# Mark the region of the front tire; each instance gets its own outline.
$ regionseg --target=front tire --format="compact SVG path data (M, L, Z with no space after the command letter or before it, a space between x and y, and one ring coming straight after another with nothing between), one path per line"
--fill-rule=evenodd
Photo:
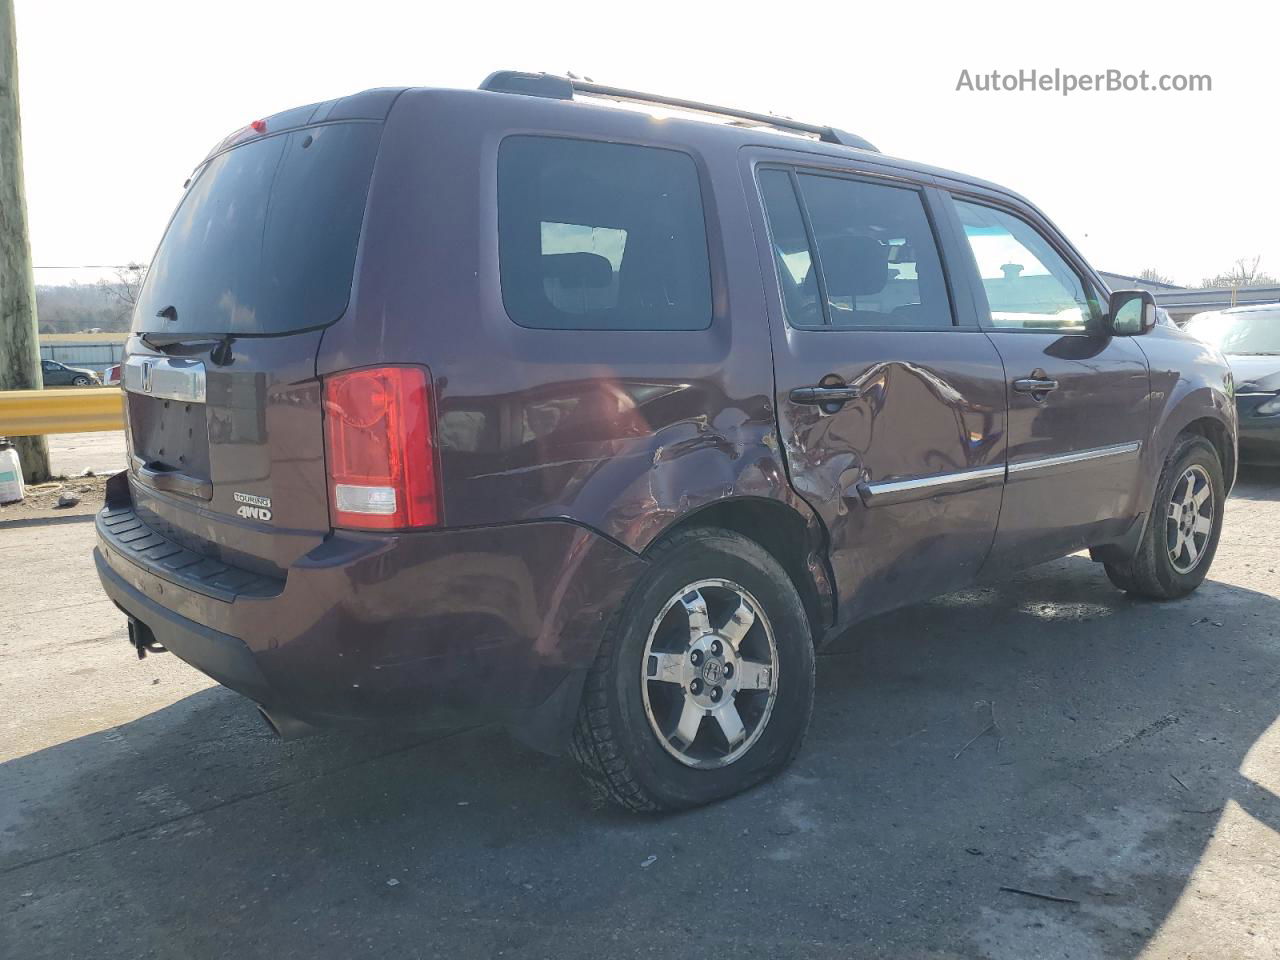
M1167 458L1158 483L1150 515L1137 554L1126 564L1104 564L1107 576L1115 586L1132 594L1152 599L1167 600L1185 596L1195 590L1205 578L1215 554L1220 535L1226 495L1222 467L1217 451L1209 441L1197 435L1183 435Z
M89 386L91 381L86 376L78 376L73 379L72 384L78 387L84 387Z
M797 753L811 718L814 686L814 651L809 621L793 583L775 559L754 541L724 529L701 528L678 532L650 551L650 563L609 626L587 681L570 751L589 779L618 804L635 811L670 810L698 806L736 794L784 769Z

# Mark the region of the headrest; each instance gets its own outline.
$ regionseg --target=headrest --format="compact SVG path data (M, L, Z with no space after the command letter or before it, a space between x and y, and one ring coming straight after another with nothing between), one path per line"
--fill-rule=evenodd
M825 239L819 243L823 273L829 296L848 297L874 294L882 290L889 278L887 248L874 238L862 236L839 236Z
M543 254L540 259L544 277L557 280L562 287L581 288L604 288L612 285L613 271L610 261L602 255L585 252L572 252L557 254Z

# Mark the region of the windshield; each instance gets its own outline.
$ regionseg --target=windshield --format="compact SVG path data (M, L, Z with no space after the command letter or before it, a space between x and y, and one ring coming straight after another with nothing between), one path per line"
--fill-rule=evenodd
M213 157L196 175L170 223L150 269L134 315L134 332L272 334L326 325L342 316L348 301L369 181L382 127L376 122L346 122L314 126L255 140Z
M1275 311L1263 311L1244 314L1214 313L1196 317L1187 326L1187 331L1196 337L1217 347L1227 354L1280 355L1280 308Z

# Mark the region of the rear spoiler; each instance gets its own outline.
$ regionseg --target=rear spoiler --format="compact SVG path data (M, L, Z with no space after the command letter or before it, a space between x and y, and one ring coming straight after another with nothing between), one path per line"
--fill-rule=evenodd
M348 120L385 120L395 100L406 87L371 89L349 96L293 108L252 122L226 136L213 147L197 167L201 166L214 156L234 146L269 135L318 123Z

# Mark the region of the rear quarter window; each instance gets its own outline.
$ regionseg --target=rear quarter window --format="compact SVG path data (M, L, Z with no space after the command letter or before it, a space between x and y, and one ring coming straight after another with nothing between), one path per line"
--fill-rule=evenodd
M498 228L502 296L509 317L520 326L549 329L612 330L697 330L710 325L712 311L711 284L704 216L697 171L691 156L674 150L551 137L515 136L503 140L498 158Z

